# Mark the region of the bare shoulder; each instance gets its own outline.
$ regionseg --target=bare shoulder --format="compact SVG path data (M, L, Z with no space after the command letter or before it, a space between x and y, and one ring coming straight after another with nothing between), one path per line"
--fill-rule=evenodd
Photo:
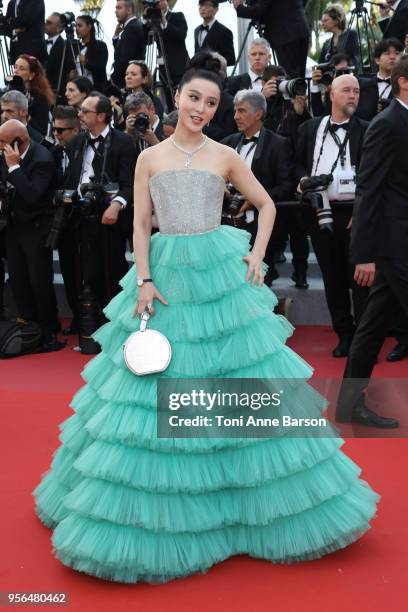
M215 163L213 164L223 169L223 174L228 175L231 169L236 163L240 158L236 151L231 147L210 139L209 142L210 147L209 148L211 156Z

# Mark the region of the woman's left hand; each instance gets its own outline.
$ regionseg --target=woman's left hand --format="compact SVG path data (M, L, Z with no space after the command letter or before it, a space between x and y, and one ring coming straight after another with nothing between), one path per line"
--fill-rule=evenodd
M264 282L263 265L263 258L255 253L251 252L248 256L243 257L243 261L248 264L248 271L246 277L246 281L251 280L251 285L254 286L258 281L259 287L262 287Z

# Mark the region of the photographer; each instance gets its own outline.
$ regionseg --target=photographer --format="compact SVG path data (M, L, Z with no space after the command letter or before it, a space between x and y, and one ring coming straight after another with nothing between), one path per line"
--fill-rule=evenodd
M125 257L126 245L126 237L129 232L132 214L131 207L133 196L133 178L136 160L135 149L130 137L115 129L110 128L112 109L108 98L95 91L84 100L79 111L79 117L82 125L88 133L82 132L70 141L66 148L69 160L69 164L64 181L64 188L77 190L81 197L78 208L82 283L91 288L101 308L120 290L119 282L129 268ZM109 198L106 191L110 191L115 194Z
M53 351L65 346L56 339L59 325L56 300L53 283L53 264L52 251L45 246L50 227L52 201L54 190L55 164L51 153L37 143L30 141L27 129L17 120L11 119L0 127L1 175L2 185L8 184L8 223L6 231L6 251L10 284L19 315L23 320L36 322L41 328L43 333L43 351Z
M44 38L44 27L45 11L44 0L11 0L8 4L5 19L5 34L11 38L10 47L10 62L14 64L19 55L26 54L36 57L41 62L46 61L47 53Z
M349 245L353 211L352 206L355 194L355 179L361 156L363 139L368 123L354 116L359 98L359 82L353 75L343 75L334 79L331 90L332 111L330 116L312 119L300 126L296 156L296 174L301 183L304 196L314 206L308 211L309 223L309 232L317 259L322 272L326 296L334 330L339 338L339 342L333 352L333 357L343 357L347 355L356 326L364 310L368 292L367 287L359 287L353 279L353 271L349 262ZM350 287L352 291L354 318L351 313ZM308 182L305 177L312 177Z
M339 53L333 56L330 62L315 65L312 69L311 100L311 105L313 116L318 117L331 113L331 105L330 94L332 81L337 76L348 73L353 75L354 68L348 55Z
M71 323L63 331L64 335L70 335L78 332L79 312L78 298L80 290L79 265L79 250L76 217L72 209L69 214L65 215L64 224L58 238L58 250L61 272L63 279L67 302L72 312L73 317ZM57 143L51 150L55 158L57 167L57 188L61 188L69 163L69 159L66 150L69 142L80 133L80 122L75 108L68 106L57 106L54 113L53 126L53 133Z
M248 54L249 72L228 78L226 82L226 89L233 97L239 91L245 89L252 89L261 93L263 86L262 77L266 67L270 64L272 54L269 42L263 38L255 38L251 43L249 47Z
M293 147L295 147L298 133L298 129L301 124L311 118L311 116L307 108L307 84L305 80L301 79L290 79L287 75L284 69L280 66L267 66L264 71L262 92L267 101L267 111L265 119L265 127L277 133L290 139Z
M135 94L131 94L127 97L124 108L126 120L126 126L125 133L131 136L136 148L138 154L146 148L153 146L164 139L163 127L159 118L156 114L154 103L148 94L143 92Z
M63 100L67 81L69 73L75 66L73 56L68 46L65 55L64 64L61 77L61 83L59 84L61 69L64 53L65 41L61 34L63 30L63 24L60 13L54 12L45 19L45 32L47 36L46 45L47 53L47 57L44 64L47 78L59 100ZM58 91L58 84L60 86Z
M200 16L203 20L203 23L195 29L194 33L195 47L195 53L202 49L206 49L220 53L226 60L228 66L234 66L236 60L234 46L232 31L221 23L217 21L216 17L219 7L219 0L199 0L199 10Z
M125 73L130 61L137 59L144 60L145 56L145 37L141 21L136 17L135 10L135 4L133 0L117 0L115 10L116 18L118 22L113 38L114 54L113 70L110 78L111 82L116 88L121 89L125 86Z
M41 144L44 139L43 135L27 124L28 122L28 100L21 92L12 90L7 92L0 98L1 116L1 122L2 124L11 119L15 119L19 121L27 128L30 139Z
M252 171L274 201L292 198L294 189L293 158L292 151L288 140L275 134L264 127L263 122L266 106L265 98L261 93L250 90L242 90L236 94L234 99L235 119L239 132L223 140L223 143L235 149ZM238 199L238 208L236 205L237 201L227 195L227 214L230 221L251 233L251 243L255 239L257 228L257 219L258 215L255 207L248 200ZM274 238L273 232L267 251L265 259L270 268L266 278L267 285L273 281L273 263L272 258ZM279 225L278 217L282 211L278 210L276 223ZM296 257L294 253L294 265L296 266ZM305 258L302 252L302 260Z
M48 131L50 116L50 109L54 101L54 95L50 84L46 77L44 69L38 59L29 55L22 55L17 58L14 67L14 76L20 78L23 83L23 93L27 96L29 107L29 125L38 131L45 137Z
M104 93L108 85L107 81L106 70L108 59L108 49L106 43L97 39L97 32L100 36L100 23L90 15L79 15L76 20L76 33L80 42L80 52L76 59L78 67L78 75L87 77L93 84L93 89Z
M166 0L149 1L143 0L142 4L144 8L143 17L146 44L152 44L154 41L153 31L159 27L163 41L164 52L166 57L173 89L177 87L186 68L189 58L186 46L186 42L188 27L184 13L171 11ZM159 57L159 70L161 81L167 85L167 77L164 65L164 59ZM174 105L171 93L167 86L165 89L167 106L167 110L170 111L174 109ZM161 19L158 23L155 19L148 18L149 12L160 8L161 14Z
M332 32L332 37L325 41L321 50L319 60L319 64L333 62L333 56L340 54L344 54L348 56L352 65L357 66L358 44L358 36L356 30L350 30L346 31L346 14L342 4L329 4L323 11L321 21L322 28L325 33Z
M276 54L278 62L291 76L304 77L305 73L310 31L305 15L303 0L285 0L281 1L271 0L250 0L244 6L244 0L232 0L238 17L253 19L265 25L265 37L270 43Z
M408 32L408 0L385 0L380 10L381 17L379 21L379 25L383 34L383 38L396 38L404 45L406 36Z

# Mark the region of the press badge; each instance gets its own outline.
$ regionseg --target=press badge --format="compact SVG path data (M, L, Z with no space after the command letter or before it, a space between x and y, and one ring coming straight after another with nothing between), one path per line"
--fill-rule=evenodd
M337 191L339 195L344 195L349 194L354 196L356 188L356 171L354 167L350 168L339 168L337 172L338 187Z

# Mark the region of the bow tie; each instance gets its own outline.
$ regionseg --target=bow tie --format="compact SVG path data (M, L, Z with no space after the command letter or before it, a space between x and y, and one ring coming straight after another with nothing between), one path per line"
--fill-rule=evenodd
M245 136L242 140L242 146L243 146L252 142L257 143L259 139L258 138L257 136L254 136L250 138L245 138Z
M46 45L48 46L53 45L53 40L50 39L46 41Z
M209 26L201 25L200 27L200 31L207 31L208 33L209 29Z
M388 77L384 79L380 77L377 77L377 82L380 83L385 83L390 84L390 77Z
M340 129L345 129L343 130L348 131L350 128L350 121L346 122L341 124L333 123L330 124L330 131L335 132Z
M98 146L100 144L98 143L102 143L106 140L105 139L102 135L97 136L99 137L93 138L90 134L88 137L88 144L93 148Z

